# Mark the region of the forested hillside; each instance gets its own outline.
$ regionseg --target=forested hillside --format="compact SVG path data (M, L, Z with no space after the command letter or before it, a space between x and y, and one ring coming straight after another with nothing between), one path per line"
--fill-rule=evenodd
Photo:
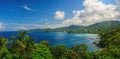
M51 29L50 28L46 29L35 29L31 31L33 31L38 30L36 31L49 32L61 32L74 33L95 33L93 34L97 33L95 34L101 34L101 31L103 33L107 31L108 29L112 29L112 27L114 27L119 26L120 22L120 21L105 21L103 22L98 23L88 26L81 26L73 25L66 27L59 28Z

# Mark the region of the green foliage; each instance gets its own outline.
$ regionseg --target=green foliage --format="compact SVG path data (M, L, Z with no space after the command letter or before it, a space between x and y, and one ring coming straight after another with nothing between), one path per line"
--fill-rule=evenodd
M8 45L8 39L6 38L0 37L0 49L1 51L2 47L6 46L7 43Z
M11 59L11 54L7 48L5 47L4 46L0 52L0 59Z
M32 59L53 59L51 52L50 52L49 48L41 44L36 44L35 47L35 49L32 54Z
M112 28L116 29L112 31L111 30L106 33L100 36L102 37L99 39L101 39L98 45L101 47L102 45L103 47L101 48L103 48L99 53L100 54L95 54L95 56L98 56L102 58L108 59L107 58L115 59L119 59L120 57L120 29L117 28L120 28L120 27L115 27L117 26L113 27ZM99 52L95 52L97 53ZM100 55L101 56L99 56L99 55Z
M57 59L61 59L62 55L64 55L64 54L67 50L66 46L62 45L56 45L58 46L54 46L50 48L51 51L54 58Z
M90 59L114 59L114 57L113 57L108 53L110 52L104 51L105 52L98 51L100 52L95 52L91 53L92 58Z
M71 48L73 50L80 54L85 52L88 51L88 47L87 46L83 44L78 44L80 45L76 45Z
M1 37L0 38L0 59L11 59L11 55L9 51L6 47L6 46L8 43L8 39Z
M13 41L13 43L14 44L10 45L9 50L12 52L13 56L12 54L13 58L18 58L16 59L20 58L25 59L30 59L30 57L32 53L32 52L34 49L34 43L31 37L27 36L26 35L27 32L23 32L21 30L18 34L18 36L17 40Z
M91 59L91 58L88 51L88 47L84 44L78 44L80 45L76 45L71 48L73 50L80 55L78 56L82 58L80 59Z
M62 59L82 59L78 56L80 55L73 50L67 50L62 57Z
M49 46L50 42L48 41L41 41L40 44L47 46Z

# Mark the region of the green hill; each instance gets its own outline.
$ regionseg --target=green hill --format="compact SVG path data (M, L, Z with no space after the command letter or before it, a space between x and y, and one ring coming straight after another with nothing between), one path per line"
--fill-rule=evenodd
M35 29L31 31L36 31L49 32L61 32L74 33L97 33L97 34L102 32L104 32L102 33L107 32L107 30L112 28L116 26L119 26L120 22L120 21L103 21L105 22L101 22L88 26L81 26L73 25L66 27L57 28L53 29L49 28L45 29Z

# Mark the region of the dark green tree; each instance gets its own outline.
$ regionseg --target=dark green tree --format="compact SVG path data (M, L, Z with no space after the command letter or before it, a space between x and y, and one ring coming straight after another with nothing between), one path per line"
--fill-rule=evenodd
M81 59L79 55L79 54L72 50L67 50L63 56L62 55L62 59Z
M62 54L63 56L64 54L67 50L66 46L62 45L56 45L58 46L54 46L50 48L51 51L54 58L55 59L61 59L62 58Z
M88 51L88 47L84 44L78 44L80 45L76 45L71 48L73 50L77 53L80 54L85 52Z

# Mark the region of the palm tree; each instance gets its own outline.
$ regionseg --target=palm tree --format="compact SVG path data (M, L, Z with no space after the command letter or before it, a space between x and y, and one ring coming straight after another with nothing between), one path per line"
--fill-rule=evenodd
M26 59L29 59L31 54L32 54L32 52L34 49L34 42L31 40L33 39L28 36L26 36L25 39L24 43L25 47L25 51Z
M0 38L0 50L8 43L8 39L1 37Z
M29 33L25 31L20 31L18 34L18 36L17 41L16 39L10 47L10 51L11 49L13 53L18 52L19 53L19 57L18 58L22 57L26 59L30 59L30 56L34 48L34 43L31 37L30 37L25 34Z
M0 37L0 59L11 59L11 55L9 51L6 47L6 46L8 43L8 39L6 38Z

